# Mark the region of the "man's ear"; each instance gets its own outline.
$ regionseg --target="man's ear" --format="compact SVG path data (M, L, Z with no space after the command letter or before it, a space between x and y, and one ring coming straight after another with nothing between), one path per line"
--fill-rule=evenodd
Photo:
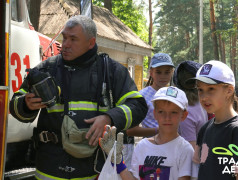
M188 111L186 110L184 110L183 113L181 120L182 121L184 121L186 118L188 114Z
M91 49L95 46L96 42L96 38L94 37L92 37L89 41L89 49Z

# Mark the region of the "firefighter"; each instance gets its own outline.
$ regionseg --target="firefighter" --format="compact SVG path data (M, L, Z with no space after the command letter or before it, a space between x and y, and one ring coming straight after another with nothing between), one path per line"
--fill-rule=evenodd
M127 69L117 62L109 58L106 54L100 55L97 52L96 36L97 30L95 23L87 16L78 15L70 18L67 22L62 32L63 38L61 54L47 59L38 65L28 74L20 88L19 91L15 92L10 102L10 113L18 120L25 123L32 123L38 116L37 128L34 129L33 136L34 145L36 149L36 178L46 180L59 179L96 179L105 161L104 152L98 147L98 140L101 136L104 130L104 125L113 125L120 131L136 126L145 118L147 111L147 106L145 100L139 93L133 80L131 79Z

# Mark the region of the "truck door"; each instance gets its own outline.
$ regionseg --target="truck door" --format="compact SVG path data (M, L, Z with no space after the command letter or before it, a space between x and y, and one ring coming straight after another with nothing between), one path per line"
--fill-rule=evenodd
M5 160L6 144L6 126L8 110L8 104L9 86L9 82L8 78L9 78L8 72L9 72L8 68L9 60L8 62L9 50L9 20L9 0L5 0L7 1L1 1L0 4L0 56L0 178L3 179L4 165Z
M19 89L21 85L26 74L25 69L34 67L41 61L40 54L40 41L37 32L29 28L28 12L25 0L11 0L11 36L10 59L10 97L12 97L13 93ZM36 125L36 121L32 123L22 123L18 121L9 114L8 130L8 134L7 139L8 143L17 142L28 139L32 136L32 130L31 132L32 127Z
M42 54L48 46L51 41L51 39L35 31L30 22L27 7L26 0L10 0L10 9L11 15L9 20L10 26L10 43L11 45L9 49L10 53L9 58L9 99L11 98L14 92L18 91L24 79L27 74L25 71L26 69L34 67L42 61ZM27 167L34 168L34 153L32 147L31 137L33 133L33 127L35 127L37 123L37 119L31 123L23 123L15 119L11 114L7 114L8 118L7 129L7 144L5 166L5 177L15 176L11 171L17 170L18 174L15 175L18 176L20 169L24 170ZM56 41L50 49L52 51L48 51L44 54L47 56L55 55L59 53L60 44L56 44Z

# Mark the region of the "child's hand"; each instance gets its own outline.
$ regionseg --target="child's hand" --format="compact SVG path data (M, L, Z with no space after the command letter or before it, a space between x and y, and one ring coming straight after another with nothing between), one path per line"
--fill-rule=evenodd
M113 146L115 141L116 141L116 127L111 127L108 125L106 125L103 133L102 138L99 138L99 144L103 151L105 151L107 155L108 155ZM119 164L121 163L122 159L123 142L123 138L124 134L122 133L118 133L117 135L116 152L116 163ZM114 156L112 156L112 164L114 161Z

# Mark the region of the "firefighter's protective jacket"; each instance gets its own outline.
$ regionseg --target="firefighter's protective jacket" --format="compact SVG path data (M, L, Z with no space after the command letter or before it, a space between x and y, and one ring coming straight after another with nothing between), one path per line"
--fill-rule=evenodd
M99 113L97 110L97 94L99 89L100 83L98 63L101 57L94 51L89 52L72 61L67 61L63 60L62 55L59 55L49 58L38 65L37 68L50 72L51 75L55 77L58 86L62 86L62 75L60 66L60 62L64 63L66 70L64 75L70 84L68 88L69 108L68 106L69 115L76 123L79 128L87 128L91 125L85 123L83 119L89 119L102 114L107 114L111 117L112 125L116 126L119 131L124 130L137 125L144 119L147 112L147 106L144 98L140 95L134 82L129 75L127 68L115 61L109 58L110 77L112 88L113 100L115 107L111 109L99 106ZM72 157L63 150L61 141L56 144L50 142L46 143L40 143L37 149L36 164L36 176L40 179L48 179L50 180L59 178L66 179L95 179L97 174L94 169L100 170L102 162L102 152L98 157L98 162L95 162L96 152L92 157L80 159ZM64 104L62 101L49 108L44 108L39 111L37 110L32 111L27 108L24 98L28 90L27 80L25 79L18 92L15 92L10 102L10 113L17 119L22 122L29 123L34 121L39 113L37 128L38 132L46 131L53 132L60 138L61 134L61 127L64 115Z

